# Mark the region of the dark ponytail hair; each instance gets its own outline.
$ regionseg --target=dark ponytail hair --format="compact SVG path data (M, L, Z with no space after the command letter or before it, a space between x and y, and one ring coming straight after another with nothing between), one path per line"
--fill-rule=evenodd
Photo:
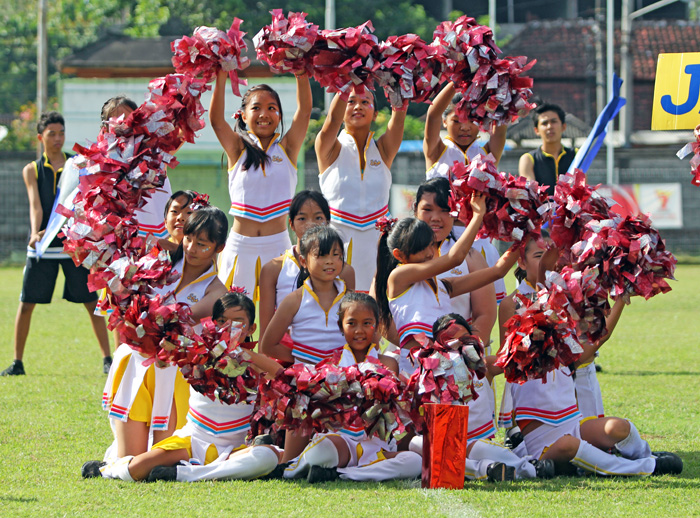
M310 200L316 203L323 213L329 223L331 218L329 205L322 193L314 190L301 190L292 199L289 210L289 219L291 223L299 212L304 204L305 203Z
M398 249L406 257L419 252L432 245L434 241L434 233L428 224L415 218L409 217L401 220L396 223L390 232L382 232L378 245L377 262L377 269L375 279L375 292L379 310L381 326L386 330L391 324L392 319L388 303L387 290L388 277L399 263L392 253L393 249Z
M473 330L465 318L461 315L457 313L451 313L439 317L433 324L432 328L433 340L438 341L438 334L448 328L452 322L462 326L467 330L469 334L473 334Z
M310 253L314 253L316 257L324 256L329 254L335 244L338 244L343 254L344 248L344 244L341 237L332 227L325 225L310 227L304 234L299 242L299 255L307 259ZM309 276L307 268L301 267L296 284L297 288L301 287Z
M218 246L225 244L228 231L228 219L225 213L216 207L210 206L196 211L190 215L185 223L183 230L184 235L194 235L205 234L209 240L213 241ZM182 242L173 255L172 260L173 264L177 263L184 255Z
M257 146L248 133L246 125L239 113L232 129L241 137L246 152L246 156L243 168L247 170L261 167L270 163L271 160L266 151ZM247 105L254 93L263 91L272 95L278 105L280 117L280 123L282 126L282 134L284 130L282 106L279 95L273 88L266 84L260 84L252 87L246 91L242 98L240 111L245 111Z
M230 291L215 301L212 313L212 319L215 321L223 317L226 310L233 308L240 307L246 314L251 325L255 323L255 306L251 299L241 292L236 292ZM252 336L248 336L245 340L247 342L252 340Z
M346 294L341 301L338 308L338 325L342 333L343 330L343 321L345 313L350 305L357 303L363 305L373 313L376 322L379 323L379 309L376 300L366 293L354 291Z

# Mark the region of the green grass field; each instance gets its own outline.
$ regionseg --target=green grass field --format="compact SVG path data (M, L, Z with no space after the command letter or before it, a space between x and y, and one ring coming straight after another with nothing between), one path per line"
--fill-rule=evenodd
M0 379L0 517L109 516L157 517L162 516L312 516L491 517L588 516L673 517L700 516L700 371L697 341L700 334L700 317L694 313L700 306L700 266L679 266L672 292L647 301L637 300L627 308L613 338L602 348L600 361L605 371L599 375L607 414L631 418L654 449L676 451L686 463L683 475L635 479L567 478L509 484L467 483L462 491L422 490L418 481L377 484L338 482L310 486L305 482L258 481L254 482L160 483L130 483L103 479L81 480L80 467L85 460L99 459L112 439L106 416L99 406L104 381L98 349L83 308L58 299L62 286L57 286L54 304L36 309L24 361L28 376ZM21 268L0 268L0 370L12 360L12 332L21 280Z

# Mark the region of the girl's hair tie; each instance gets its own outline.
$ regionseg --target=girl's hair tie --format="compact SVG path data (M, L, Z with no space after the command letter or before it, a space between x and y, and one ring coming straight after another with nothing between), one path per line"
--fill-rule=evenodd
M210 206L209 199L209 194L201 194L194 191L195 195L192 200L190 204L190 209L194 211Z
M244 296L248 296L248 293L245 287L240 287L232 285L229 289L228 291L231 293L236 293L240 294Z
M233 118L237 120L240 120L242 116L242 111L243 110L239 109L233 114Z
M395 224L398 220L397 218L390 218L383 216L377 220L375 224L376 229L378 230L383 234L388 234L392 229Z

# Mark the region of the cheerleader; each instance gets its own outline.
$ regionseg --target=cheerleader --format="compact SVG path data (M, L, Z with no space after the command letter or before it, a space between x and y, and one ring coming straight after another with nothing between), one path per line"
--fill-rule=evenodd
M156 443L170 436L175 430L184 426L188 408L189 388L177 367L156 368L152 363L143 366L148 359L123 343L116 351L103 394L103 407L108 413L116 439L116 451L110 447L105 458L135 456L148 450L150 434ZM174 270L182 275L175 286L170 285L158 291L163 295L172 294L176 302L188 303L191 307L193 321L197 322L211 314L214 302L227 291L216 275L216 256L224 247L228 225L226 215L216 207L206 207L192 214L185 225L183 241L173 258Z
M241 108L234 116L236 120L233 129L225 119L225 88L228 74L222 70L217 78L210 106L210 123L227 156L231 207L230 212L234 217L234 223L219 262L219 277L227 287L234 285L244 288L255 300L262 265L284 253L291 245L286 227L286 217L297 183L296 163L308 126L312 105L312 97L308 77L304 74L296 76L297 92L297 107L290 130L283 137L277 130L283 119L282 106L277 92L267 85L261 84L248 88L241 101Z
M402 143L406 110L393 109L386 132L375 141L370 127L377 116L376 101L372 92L365 88L362 92L354 90L346 101L336 94L321 130L316 137L315 147L320 175L319 180L321 191L329 203L331 211L331 221L345 243L347 262L355 269L357 290L367 292L370 288L376 266L376 248L379 235L374 223L389 212L388 205L392 179L390 168ZM342 124L345 128L339 133Z
M299 259L299 243L304 233L310 228L317 225L327 225L330 221L330 211L327 201L320 192L309 190L303 190L295 195L290 206L289 217L289 226L297 237L297 244L288 249L283 255L272 260L263 266L260 276L260 300L258 307L260 318L260 336L263 336L276 308L284 298L298 288L297 283L300 272ZM349 274L353 268L346 264L339 277L344 280L349 290L354 290L354 276Z
M422 463L421 456L412 451L396 452L396 441L383 441L376 437L368 437L362 427L355 429L343 429L336 433L316 434L298 458L294 459L284 472L284 478L292 479L305 477L311 483L333 480L337 478L359 481L381 481L399 478L415 478L420 476ZM340 303L337 323L344 335L345 341L338 366L346 367L361 363L370 358L380 361L389 369L397 373L398 365L392 357L382 354L376 342L376 333L379 313L376 302L367 294L355 292L347 294Z

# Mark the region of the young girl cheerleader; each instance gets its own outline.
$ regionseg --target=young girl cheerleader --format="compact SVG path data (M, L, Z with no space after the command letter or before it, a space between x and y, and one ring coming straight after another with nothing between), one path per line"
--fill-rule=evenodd
M406 111L394 109L386 131L382 136L374 141L371 126L377 115L375 98L372 92L366 89L361 93L353 90L346 102L336 94L321 130L316 137L315 148L320 174L319 181L321 189L331 208L331 221L345 242L347 262L355 269L357 290L368 292L375 273L376 263L375 249L379 236L374 224L379 218L388 214L388 203L392 179L390 169L402 141ZM345 129L338 134L343 124Z
M147 479L151 481L160 480L195 481L219 479L253 479L269 473L278 464L279 452L275 447L262 445L245 448L244 443L253 406L245 403L227 405L218 400L214 401L190 388L188 423L172 436L154 445L150 451L134 457L126 457L110 464L92 462L85 465L83 469L84 476L99 476L134 481ZM251 300L241 293L229 292L215 302L212 317L220 326L230 322L242 329L244 340L249 342L255 330L254 316L255 308ZM271 359L250 351L252 364L263 372L276 372L280 366Z
M482 148L478 144L479 127L473 122L461 123L455 112L455 108L462 98L462 94L455 94L454 83L450 83L441 90L427 111L423 147L426 164L426 176L428 180L437 177L449 178L449 171L455 161L468 164L479 154L484 155L492 154L498 163L504 149L507 129L505 125L496 126L491 135L489 142ZM477 239L473 246L484 256L489 266L494 266L499 257L497 251L489 239ZM502 279L495 281L496 298L499 303L506 295L505 285ZM461 224L454 228L454 234L458 237L463 231ZM444 126L448 135L443 139L440 132Z
M164 211L165 225L168 234L168 238L159 239L159 246L163 249L173 253L175 252L182 241L184 235L183 231L184 225L188 218L194 211L192 207L192 202L197 194L193 191L187 190L174 192L166 203Z
M343 429L336 433L316 434L300 456L285 469L284 478L294 479L306 476L308 481L312 483L342 478L347 480L366 481L380 481L401 478L415 478L420 475L422 462L421 456L412 451L397 452L395 440L387 442L375 437L368 438L361 427L357 429ZM377 359L396 373L397 365L394 359L381 353L375 341L378 318L378 308L376 302L367 294L356 292L347 294L340 303L337 322L343 333L346 342L339 362L340 366L345 367L366 361L368 357Z
M448 202L450 194L450 186L447 179L439 177L427 181L419 186L414 203L414 213L416 218L427 223L434 232L438 255L445 255L457 241L453 231L454 218L450 214ZM453 310L464 317L470 324L474 331L488 347L490 341L491 331L496 320L497 308L494 284L489 284L481 288L452 298L451 303ZM471 247L465 261L456 267L437 276L438 279L446 279L465 275L489 267L481 254Z
M121 345L117 350L103 393L103 408L109 412L110 421L116 438L116 457L134 456L147 451L150 433L154 443L170 436L175 430L184 426L188 406L189 388L177 367L156 368L153 364L142 365L148 359L126 345ZM174 270L182 275L175 286L169 285L157 291L161 294L173 293L176 301L191 305L193 322L197 322L211 314L214 302L227 291L216 276L216 255L223 249L228 228L228 222L225 214L217 208L207 207L194 212L185 223L183 241L173 258Z
M260 343L260 352L284 362L294 362L314 364L330 357L344 346L344 337L337 327L335 319L339 304L347 290L345 283L338 277L344 266L342 240L335 230L327 226L315 226L306 231L299 243L300 265L302 269L298 283L299 287L282 301L270 322ZM286 433L284 461L290 460L299 454L308 441L308 437L296 436L292 433ZM281 343L284 335L289 328L292 344L291 348Z
M400 368L410 373L415 369L408 360L408 351L419 344L414 336L422 332L432 339L432 323L443 314L451 312L450 298L479 288L505 275L517 256L511 252L506 252L496 266L446 281L436 281L435 276L458 266L464 262L475 236L479 229L485 210L485 202L482 194L474 193L471 202L474 215L466 230L447 253L435 258L434 233L428 224L414 218L406 218L398 222L391 231L383 231L378 245L377 270L375 289L380 312L380 322L385 332L394 324L399 337L391 337L390 341L397 340L401 348Z
M276 308L286 296L292 293L297 287L297 280L300 272L299 259L299 243L303 235L309 228L319 225L327 225L330 220L330 210L327 202L320 192L309 190L303 190L295 195L290 206L289 215L289 225L291 229L297 236L297 244L288 249L283 255L272 260L263 266L260 276L260 300L258 307L260 318L260 336L263 336L265 331ZM349 290L354 290L354 277L352 267L346 264L340 275Z
M465 475L467 479L480 480L501 481L525 478L551 478L554 474L554 463L550 461L532 461L528 458L521 458L510 450L492 441L496 432L494 424L494 393L491 385L493 378L492 370L488 370L485 378L481 380L474 378L473 383L478 397L468 403L469 408L466 467ZM433 325L433 334L438 342L444 345L463 336L472 334L469 324L460 314L452 313L439 318ZM422 454L422 437L417 436L411 440L410 448Z
M261 84L249 88L243 96L240 109L234 116L236 120L233 129L225 120L225 92L227 73L221 70L217 78L210 106L210 122L227 156L231 205L230 214L234 215L234 222L223 253L220 258L219 276L227 287L234 285L242 287L256 300L255 294L262 265L284 253L291 245L287 231L285 218L297 183L296 161L307 131L312 105L312 97L308 77L304 74L296 76L297 92L297 108L290 129L283 137L276 131L283 119L282 106L277 92L267 85Z
M670 453L652 454L648 444L642 439L633 423L619 417L607 417L583 421L577 405L576 394L572 373L568 367L561 367L547 374L545 383L539 380L528 381L521 385L511 383L509 387L512 399L513 419L522 432L527 453L538 459L552 459L557 465L558 472L571 472L571 465L586 471L601 475L642 475L676 473L682 472L682 461L677 455ZM593 346L583 345L584 352L576 363L579 365L591 361L604 339ZM619 318L619 307L606 320L607 334L610 335ZM543 273L543 264L554 263L547 258L547 252L540 251L536 269ZM552 248L555 259L558 252ZM607 452L619 453L619 456Z

